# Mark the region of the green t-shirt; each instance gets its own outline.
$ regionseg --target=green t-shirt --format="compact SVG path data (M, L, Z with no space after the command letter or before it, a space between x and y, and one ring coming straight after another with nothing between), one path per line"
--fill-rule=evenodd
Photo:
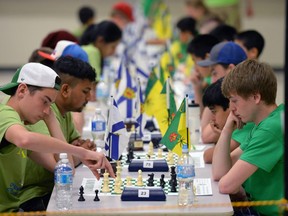
M95 69L96 75L96 81L99 81L101 76L101 54L99 49L92 44L88 44L90 45L84 45L80 47L86 52L88 56L89 64Z
M255 123L250 122L246 124L245 124L243 128L241 129L237 129L233 131L232 138L234 140L241 144L242 143L244 142L247 136L254 127L255 125Z
M80 135L78 131L76 130L71 113L69 112L67 112L63 117L61 114L56 104L54 102L51 106L51 108L55 114L58 121L61 129L66 141L69 143L70 143L81 136ZM36 123L37 124L27 126L27 128L30 132L31 131L43 134L50 135L49 131L44 121L42 120Z
M42 191L41 197L42 196L51 192L53 188L54 184L54 175L40 165L29 159L28 160L26 166L29 171L26 176L23 188L21 191L21 193L29 195L30 190L28 190L32 187L37 188ZM67 142L71 142L76 139L80 136L76 129L75 129L71 113L68 112L65 116L61 115L55 103L50 106L54 112L59 123L65 138ZM37 123L33 125L25 126L30 131L31 131L47 135L50 135L49 131L44 121L42 120ZM25 202L21 200L21 203Z
M246 180L245 185L245 191L249 193L252 201L271 200L281 200L284 196L284 164L283 160L284 144L284 137L282 133L281 114L284 110L284 105L282 104L267 117L254 127L240 147L243 151L240 159L258 167L257 171ZM266 215L278 215L278 206L260 206L254 208L259 212Z
M205 5L209 7L223 7L233 5L238 3L240 1L238 0L204 0Z
M56 104L55 103L51 105L51 107L55 114L57 119L58 120L62 131L66 141L69 143L70 143L81 136L80 135L78 131L76 129L73 120L71 112L67 112L64 116L62 116Z
M1 193L0 200L0 212L6 212L16 210L18 209L20 204L35 197L43 195L41 190L37 187L32 187L24 188L26 179L28 174L32 175L26 168L27 163L28 159L28 151L24 149L20 148L13 144L8 142L5 138L5 134L7 129L11 126L16 124L24 126L17 112L12 108L3 104L0 104L0 138L1 142L0 147L0 188ZM26 192L22 193L24 189Z

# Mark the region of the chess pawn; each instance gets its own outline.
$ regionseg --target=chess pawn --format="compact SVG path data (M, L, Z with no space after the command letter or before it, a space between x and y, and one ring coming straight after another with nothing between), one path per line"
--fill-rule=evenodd
M150 156L152 156L154 153L154 147L152 142L150 140L148 152L147 154Z
M163 157L162 152L163 152L161 148L159 148L158 151L158 156L157 154L158 158L162 158Z
M138 176L136 184L136 186L143 186L143 179L142 174L142 170L138 170Z
M175 163L173 153L170 151L169 150L167 157L167 161L168 165L174 165Z
M103 183L102 192L106 193L110 192L109 183L109 173L105 171L103 175Z
M110 192L109 183L109 178L108 181L105 179L104 178L103 183L102 192L105 193L109 193Z
M133 123L131 126L130 132L136 131L135 130L135 125Z
M120 182L118 183L122 184L121 174L118 170L116 173L116 177L115 182Z
M132 183L131 178L132 177L128 176L126 178L126 186L132 186Z

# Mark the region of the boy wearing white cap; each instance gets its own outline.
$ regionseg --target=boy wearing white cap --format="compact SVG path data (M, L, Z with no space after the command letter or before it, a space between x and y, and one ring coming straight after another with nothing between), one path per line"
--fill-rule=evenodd
M47 125L51 134L56 137L60 137L59 132L61 130L53 113L49 105L55 101L61 82L57 74L50 68L38 63L27 63L17 71L9 84L0 87L0 90L11 96L6 105L0 103L0 180L1 184L0 209L1 212L10 211L16 211L20 203L21 189L24 184L25 177L27 157L38 158L37 162L46 167L47 161L40 158L45 154L38 154L34 152L51 153L58 153L65 152L73 155L81 159L91 170L96 177L100 177L97 169L101 168L105 168L109 171L110 175L114 177L112 168L105 156L101 153L70 145L58 139L40 134L31 132L26 129L24 125L33 124L43 119ZM21 199L27 201L35 197L37 188L31 188L31 193L27 193ZM32 150L33 152L27 151Z

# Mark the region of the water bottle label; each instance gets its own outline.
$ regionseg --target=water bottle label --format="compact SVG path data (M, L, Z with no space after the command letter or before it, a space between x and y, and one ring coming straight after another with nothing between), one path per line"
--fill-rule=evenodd
M182 178L191 178L195 177L195 169L194 165L178 165L177 168L177 177Z
M58 174L56 178L56 183L65 184L72 184L73 180L73 175L71 174Z
M92 121L92 129L91 127L92 131L98 132L101 132L106 130L106 123L103 121Z

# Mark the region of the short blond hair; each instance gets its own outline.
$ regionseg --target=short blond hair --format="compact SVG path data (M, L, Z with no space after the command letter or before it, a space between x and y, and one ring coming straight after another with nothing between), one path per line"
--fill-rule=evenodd
M253 94L258 93L261 95L261 100L265 102L265 103L269 105L275 103L277 91L277 80L273 70L271 66L265 63L262 63L256 60L246 60L236 66L224 79L222 85L222 91L225 97L230 97L231 94L236 94L246 99Z

